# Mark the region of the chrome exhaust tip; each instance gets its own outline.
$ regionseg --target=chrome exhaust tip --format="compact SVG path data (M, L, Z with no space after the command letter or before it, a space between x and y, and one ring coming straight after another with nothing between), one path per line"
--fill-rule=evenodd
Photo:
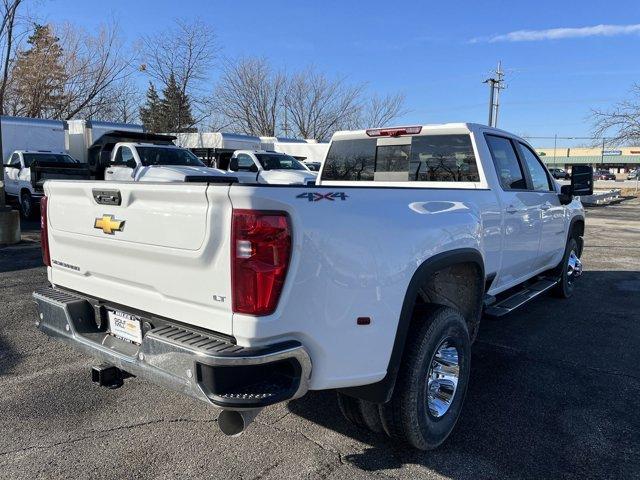
M241 411L231 410L223 410L218 417L217 421L220 429L225 435L233 437L240 436L253 421L262 410L261 407L257 409L245 410Z

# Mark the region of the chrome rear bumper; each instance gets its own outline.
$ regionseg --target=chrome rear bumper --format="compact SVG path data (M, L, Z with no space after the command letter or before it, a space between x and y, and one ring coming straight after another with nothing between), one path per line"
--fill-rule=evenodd
M165 323L145 331L141 345L127 342L111 335L97 325L95 307L86 297L57 288L47 287L34 291L33 296L38 309L37 327L51 337L58 338L100 360L131 374L223 408L240 410L259 407L302 396L307 392L311 370L311 360L306 350L299 342L291 341L260 348L247 348L236 345L225 338L179 325ZM275 370L277 381L270 377Z

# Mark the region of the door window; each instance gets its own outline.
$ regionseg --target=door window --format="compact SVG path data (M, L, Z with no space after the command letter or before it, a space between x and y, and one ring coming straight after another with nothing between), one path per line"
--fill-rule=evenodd
M237 158L238 162L238 171L255 171L255 164L253 160L249 155L245 154L239 154Z
M525 144L520 143L522 154L527 168L530 174L532 182L533 190L538 191L552 191L553 189L551 185L545 169L535 154Z
M132 152L130 148L123 146L118 149L114 157L113 164L117 166L125 166L128 161L134 160Z
M527 188L526 181L512 142L508 138L491 135L486 135L485 137L489 146L496 171L503 189L508 190L523 190Z
M18 153L14 153L12 156L10 161L9 164L12 165L20 166L20 157Z
M120 151L121 151L122 162L125 164L130 161L134 160L134 157L132 152L130 148L126 147L121 147Z

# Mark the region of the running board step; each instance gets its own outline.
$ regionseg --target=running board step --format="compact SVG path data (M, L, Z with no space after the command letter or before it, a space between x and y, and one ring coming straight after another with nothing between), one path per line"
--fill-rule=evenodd
M484 309L484 313L486 316L495 317L500 317L507 314L548 290L553 287L559 282L556 279L544 278L531 285L525 287L520 291L503 300L493 304Z

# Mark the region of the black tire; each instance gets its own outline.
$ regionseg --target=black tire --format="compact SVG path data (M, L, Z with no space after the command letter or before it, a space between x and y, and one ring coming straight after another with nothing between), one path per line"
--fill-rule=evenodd
M337 395L339 408L343 416L351 423L359 427L366 427L365 422L358 404L358 399L354 398L338 392Z
M570 237L567 243L561 264L556 269L556 273L560 276L560 280L556 286L552 290L552 294L556 297L566 299L571 297L573 293L575 277L569 272L569 259L571 256L572 252L577 256L579 256L581 252L576 237Z
M33 218L36 210L31 194L27 191L23 191L20 195L20 200L19 204L21 216L25 219L28 220Z
M413 328L407 340L402 362L391 401L379 407L384 429L391 438L406 442L417 449L428 450L436 448L446 440L455 426L463 405L469 379L471 354L470 340L466 322L460 313L450 307L438 306L424 317L414 319ZM458 360L458 381L447 409L438 414L431 410L427 393L429 372L435 361L436 353L440 347L455 347Z
M354 398L338 392L338 405L344 417L350 422L360 428L365 428L378 433L383 431L382 424L378 408L378 404L363 400Z

